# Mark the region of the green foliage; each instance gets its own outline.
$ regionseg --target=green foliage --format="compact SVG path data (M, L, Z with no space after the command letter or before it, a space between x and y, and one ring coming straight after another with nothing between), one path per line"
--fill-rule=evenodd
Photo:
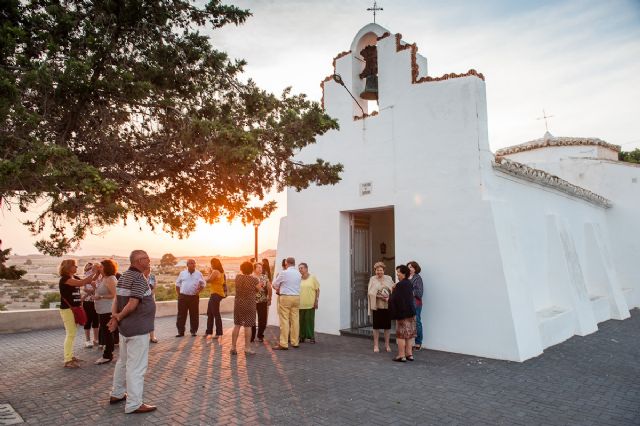
M256 215L248 205L253 196L261 200L273 186L279 189L290 186L300 191L312 184L337 184L342 167L317 159L306 165L290 160L299 150L315 142L315 137L337 127L337 122L325 114L317 103L285 90L280 97L266 92L241 76L245 62L230 60L225 53L215 49L209 38L199 32L204 26L214 30L229 24L241 25L251 14L247 11L212 0L206 2L131 0L113 2L10 0L3 3L0 39L0 202L27 212L37 205L41 214L26 224L34 235L44 237L35 244L41 252L59 256L75 248L90 231L104 228L131 217L183 238L193 231L199 218L211 223L224 216L249 220ZM276 207L273 201L261 207L261 216L268 216Z
M637 148L632 151L621 151L619 154L619 160L631 163L640 163L640 148Z
M9 247L8 249L0 250L0 279L13 280L18 280L28 271L17 269L14 265L7 267L5 264L10 254L11 250Z
M51 292L45 294L42 301L41 300L40 308L44 309L48 309L50 307L50 303L56 302L60 302L61 301L61 297L59 292Z
M177 295L174 287L163 285L158 285L155 291L155 295L156 301L162 301L175 300L177 299Z
M177 263L177 259L174 255L170 253L165 253L162 257L160 261L160 265L162 268L166 268L175 266Z

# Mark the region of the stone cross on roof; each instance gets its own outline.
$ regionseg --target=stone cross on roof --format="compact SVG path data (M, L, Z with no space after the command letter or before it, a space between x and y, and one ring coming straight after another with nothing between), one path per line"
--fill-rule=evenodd
M381 11L384 9L382 8L377 7L377 1L374 0L374 4L372 8L367 8L367 11L373 11L373 15L374 19L373 21L375 24L376 20L376 13L377 11Z

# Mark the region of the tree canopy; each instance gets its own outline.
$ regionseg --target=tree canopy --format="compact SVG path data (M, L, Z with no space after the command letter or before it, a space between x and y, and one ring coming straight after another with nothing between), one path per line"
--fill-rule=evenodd
M285 90L279 97L260 89L253 81L242 80L243 60L233 60L212 45L211 39L200 31L245 23L251 12L213 0L203 4L182 0L61 1L49 0L5 0L0 7L0 202L25 212L39 208L36 219L26 223L33 234L42 237L35 245L42 252L59 256L75 248L89 233L132 217L183 238L195 229L198 218L211 223L223 216L250 221L257 213L249 205L254 196L261 200L274 187L280 190L287 186L302 190L311 184L324 185L337 183L343 166L318 159L306 165L291 160L300 149L315 142L315 137L339 126L314 102ZM263 218L276 207L272 201L260 208Z
M0 279L13 280L17 280L21 278L27 271L19 269L13 265L7 267L5 264L10 256L11 250L10 248L2 250L0 247Z
M619 160L632 163L640 163L640 148L637 148L632 151L623 151L619 152Z
M177 263L177 259L174 255L170 253L165 253L162 257L160 261L160 266L163 267L172 267L176 265Z

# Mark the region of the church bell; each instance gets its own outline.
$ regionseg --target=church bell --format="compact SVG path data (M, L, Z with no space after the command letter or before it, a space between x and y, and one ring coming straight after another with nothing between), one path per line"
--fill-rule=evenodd
M378 94L377 59L377 51L376 46L372 45L367 46L360 52L364 59L365 63L365 67L363 71L359 76L361 78L365 78L365 87L363 92L359 95L361 99L370 100L378 100Z
M368 100L378 100L378 78L376 75L366 76L365 87L364 91L360 94L360 98Z

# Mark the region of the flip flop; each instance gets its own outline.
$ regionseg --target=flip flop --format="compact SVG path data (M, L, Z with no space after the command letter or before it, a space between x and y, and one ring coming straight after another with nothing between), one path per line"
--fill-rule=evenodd
M392 361L399 362L406 362L406 359L403 357L396 357L392 359L394 360Z

